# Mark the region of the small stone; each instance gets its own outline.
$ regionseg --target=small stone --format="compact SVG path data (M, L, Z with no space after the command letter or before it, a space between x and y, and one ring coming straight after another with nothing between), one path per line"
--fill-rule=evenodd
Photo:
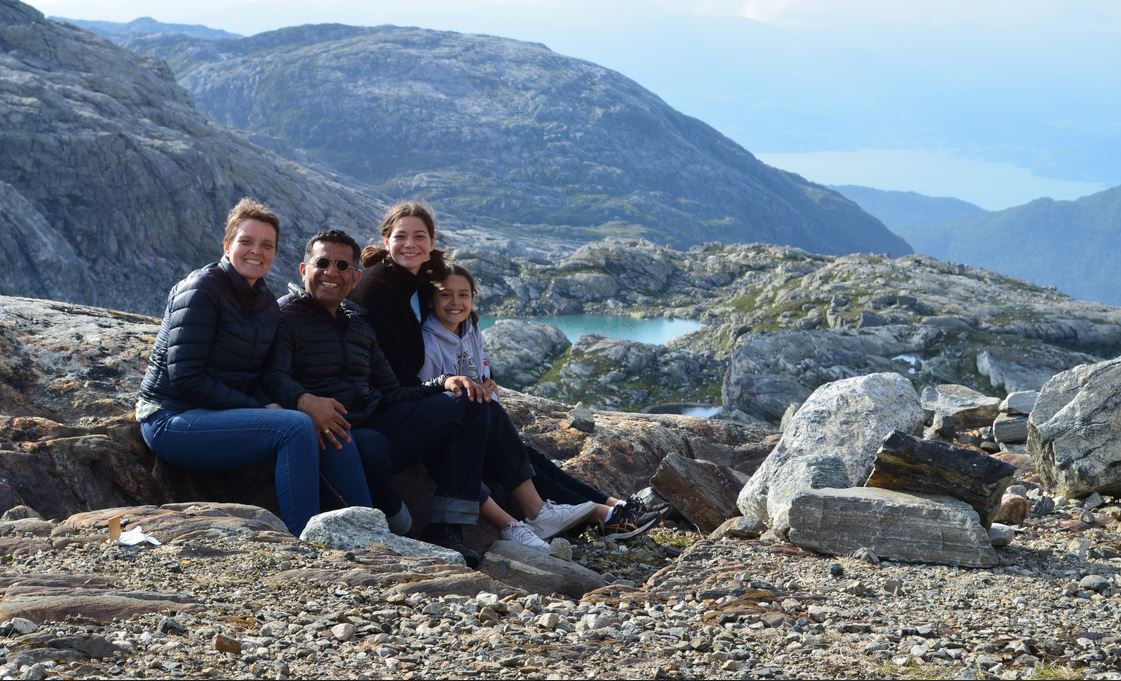
M1015 534L1014 528L994 522L992 526L988 531L988 536L991 542L994 547L1004 547L1011 544Z
M569 427L577 430L590 433L594 431L595 427L594 413L580 401L567 416Z
M549 555L559 559L571 562L573 559L573 550L571 542L562 537L557 537L551 540L549 548Z
M852 557L872 565L879 565L880 561L879 557L869 548L865 547L862 547L853 552Z
M338 640L345 642L349 641L354 638L357 629L353 624L347 623L341 623L332 627L330 631L333 637Z
M537 622L539 626L551 630L556 628L560 622L560 617L555 613L545 613L539 617Z
M17 617L8 621L8 625L17 635L25 635L33 632L39 628L37 624L25 618Z
M171 617L165 617L160 623L158 629L162 634L183 634L187 633L187 628L175 619Z
M235 654L240 654L242 650L242 645L241 641L226 636L222 634L216 634L213 639L212 643L212 647L219 652Z
M883 584L884 591L893 595L898 595L902 590L903 585L901 580L895 579L888 579Z
M838 578L844 575L844 568L842 564L834 562L829 565L829 572L832 577Z
M1094 492L1083 500L1082 507L1087 510L1093 510L1105 504L1104 500L1099 492Z
M844 585L843 589L845 593L856 596L864 596L867 590L864 584L856 580L854 580Z
M1110 580L1100 575L1087 575L1080 580L1079 585L1081 589L1097 592L1102 592L1110 587Z
M48 672L47 668L42 663L35 663L28 668L20 677L22 679L28 681L42 681L47 678Z
M1079 521L1087 525L1094 525L1097 521L1097 517L1092 511L1088 510L1083 510L1079 515Z

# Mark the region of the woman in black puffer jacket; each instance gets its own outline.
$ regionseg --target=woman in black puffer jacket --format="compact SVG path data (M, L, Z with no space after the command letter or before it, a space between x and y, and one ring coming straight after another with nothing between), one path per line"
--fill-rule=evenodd
M309 518L319 512L320 450L312 419L300 411L283 409L262 391L261 374L278 325L278 305L264 281L274 259L279 237L279 218L265 206L250 199L243 199L229 212L223 244L224 258L193 272L173 287L140 391L137 414L145 441L157 456L182 469L202 472L275 460L275 484L282 517L292 534L299 535ZM370 497L359 458L339 455L324 459L321 471L335 490L351 504L370 506Z

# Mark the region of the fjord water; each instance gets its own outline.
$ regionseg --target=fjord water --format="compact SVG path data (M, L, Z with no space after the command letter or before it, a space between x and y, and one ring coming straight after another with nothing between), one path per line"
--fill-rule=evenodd
M526 321L552 325L562 331L570 341L575 342L581 335L594 334L637 342L659 345L663 345L671 340L700 329L701 323L697 320L654 318L646 319L628 316L578 314L524 318L517 318ZM485 329L493 325L498 318L485 315L480 317L480 328Z

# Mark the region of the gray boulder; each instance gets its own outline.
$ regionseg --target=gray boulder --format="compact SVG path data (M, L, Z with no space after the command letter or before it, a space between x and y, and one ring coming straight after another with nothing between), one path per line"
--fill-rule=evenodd
M821 553L833 555L848 555L860 548L867 548L882 559L988 568L999 563L986 530L980 525L976 512L967 504L954 498L865 487L846 489L818 489L805 492L794 499L789 512L789 540L798 546Z
M300 536L301 541L338 550L354 550L382 544L401 556L430 557L465 566L464 558L458 552L423 542L394 535L390 532L383 512L377 509L364 507L350 507L319 514L312 517Z
M808 398L791 421L775 449L740 492L736 503L742 514L764 520L781 536L788 527L786 516L794 497L807 489L829 487L849 487L862 484L871 472L877 451L886 435L896 430L908 433L920 432L922 425L922 412L917 395L908 380L896 373L879 373L837 381L821 386Z
M570 344L563 332L551 325L514 320L499 320L492 327L482 331L495 380L505 387L520 390L537 382L567 350Z
M1001 403L999 409L1001 413L1011 415L1009 416L1022 415L1027 416L1033 409L1038 398L1039 393L1036 389L1029 391L1017 391L1009 394Z
M1084 497L1096 491L1105 494L1121 494L1121 427L1121 358L1095 364L1083 365L1057 375L1044 385L1028 421L1028 450L1045 484L1057 494L1069 497Z
M925 420L931 420L936 413L950 416L955 427L960 430L990 425L997 415L1001 401L999 398L987 396L965 386L952 384L943 384L935 386L929 386L922 391L921 402Z
M1025 344L1014 348L990 348L977 353L977 372L988 378L993 388L1002 389L1007 392L1030 391L1037 390L1055 374L1082 363L1097 361L1098 357L1043 344Z

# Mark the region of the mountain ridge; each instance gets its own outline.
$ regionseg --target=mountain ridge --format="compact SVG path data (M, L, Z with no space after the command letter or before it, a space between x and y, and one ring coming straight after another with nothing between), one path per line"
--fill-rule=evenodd
M370 28L310 25L282 29L239 40L208 41L162 36L125 40L127 47L167 61L203 111L222 125L285 142L341 173L391 196L419 195L506 236L519 233L577 243L610 235L643 236L680 247L710 240L786 243L829 254L871 250L899 256L911 248L847 199L822 186L766 166L746 150L702 122L675 111L655 95L615 71L558 54L538 44L488 36L388 26Z

